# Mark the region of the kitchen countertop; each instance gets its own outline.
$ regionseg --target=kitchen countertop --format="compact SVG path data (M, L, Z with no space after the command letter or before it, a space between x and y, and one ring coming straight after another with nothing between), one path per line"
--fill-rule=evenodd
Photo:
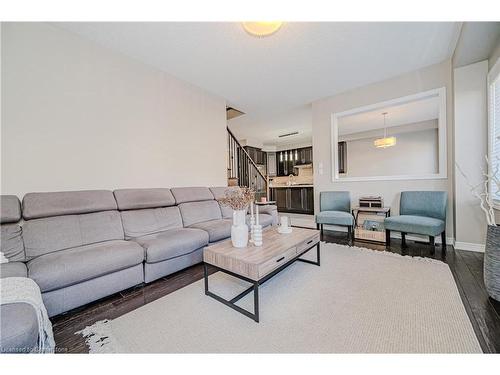
M289 185L291 186L285 185L281 185L269 186L269 188L295 188L310 187L314 187L314 185L312 184L297 184L293 185Z

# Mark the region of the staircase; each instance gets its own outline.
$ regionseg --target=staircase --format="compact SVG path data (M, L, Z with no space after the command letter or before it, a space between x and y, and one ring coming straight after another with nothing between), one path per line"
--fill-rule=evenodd
M228 163L227 170L229 183L232 179L237 181L236 185L244 187L249 187L255 191L256 200L260 200L261 197L268 197L268 184L267 179L260 171L245 149L241 145L231 131L227 127L228 139Z

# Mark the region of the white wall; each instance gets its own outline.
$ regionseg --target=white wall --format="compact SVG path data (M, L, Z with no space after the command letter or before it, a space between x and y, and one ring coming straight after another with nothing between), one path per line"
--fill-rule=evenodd
M226 124L225 101L167 74L85 40L78 36L44 23L3 23L2 28L2 141L1 160L2 194L16 194L20 196L27 192L106 188L110 189L129 187L163 187L201 185L226 185Z
M485 156L487 152L487 84L488 60L454 69L454 78L455 158L456 162L475 186L482 181L481 168L486 169ZM459 173L455 173L455 216L456 248L470 250L483 250L485 241L487 226L484 215L479 206L478 200L472 195L464 177Z
M397 214L399 210L399 200L400 192L406 190L436 190L447 191L449 196L448 211L447 236L452 237L453 227L452 183L453 179L452 158L452 122L453 118L452 101L452 77L451 60L431 66L387 80L356 89L324 99L313 102L313 144L314 160L315 204L316 213L319 209L319 192L331 190L346 190L351 192L352 203L355 205L360 196L370 194L379 194L383 196L385 204L392 207L393 214ZM447 104L447 127L448 179L386 181L344 182L332 182L331 169L331 140L330 136L331 114L416 93L446 86Z
M341 175L344 177L390 176L410 174L414 175L423 174L433 174L438 173L439 156L438 153L438 129L431 129L401 133L390 132L390 136L395 136L397 140L396 145L388 148L376 148L374 145L374 140L381 137L370 137L347 141L347 173Z

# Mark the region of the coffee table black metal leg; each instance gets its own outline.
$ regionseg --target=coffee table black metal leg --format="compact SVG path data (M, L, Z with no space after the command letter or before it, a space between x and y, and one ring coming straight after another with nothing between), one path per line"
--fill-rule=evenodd
M207 265L208 264L204 263L204 278L205 290L205 294L208 295L208 272Z
M259 321L259 294L258 290L259 288L259 284L257 281L254 285L253 289L254 291L254 321L258 323Z
M320 242L318 242L316 246L317 248L317 265L320 266Z

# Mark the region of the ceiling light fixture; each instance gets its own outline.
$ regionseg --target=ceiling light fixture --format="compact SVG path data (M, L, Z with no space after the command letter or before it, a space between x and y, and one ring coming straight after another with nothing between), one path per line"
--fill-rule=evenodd
M260 37L266 37L271 35L278 31L282 27L283 22L242 22L243 27L246 32L253 36Z
M383 138L375 139L374 144L375 147L380 148L385 148L390 147L396 145L396 137L392 136L393 137L387 137L386 116L389 113L385 112L381 114L384 116L384 136Z

